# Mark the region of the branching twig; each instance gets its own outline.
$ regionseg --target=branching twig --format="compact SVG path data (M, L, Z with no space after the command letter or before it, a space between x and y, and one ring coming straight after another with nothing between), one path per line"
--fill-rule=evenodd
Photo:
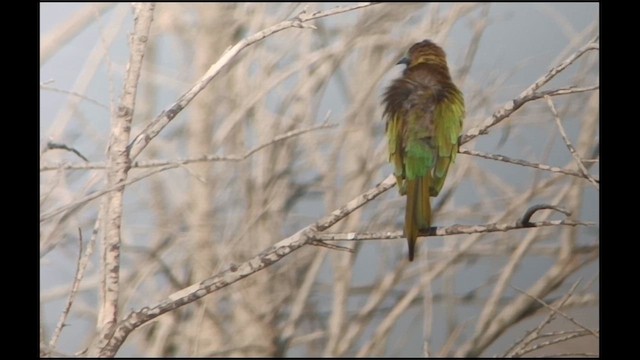
M534 329L529 332L520 340L515 343L505 354L505 356L516 355L514 356L522 355L521 349L526 348L531 342L535 340L538 335L547 324L548 324L555 318L556 314L555 312L550 312L546 318ZM580 282L578 281L570 289L567 294L565 294L560 302L558 307L562 307L570 298Z
M517 291L533 299L545 307L558 314L582 329L591 333L594 337L599 338L599 334L593 330L581 324L574 319L563 312L559 309L548 304L542 300L528 293L527 292L516 287L512 287Z
M553 115L562 137L565 143L571 154L577 163L578 167L586 178L599 190L599 184L593 179L584 165L582 159L577 153L575 149L569 139L565 131L555 107L550 97L545 95L545 99Z
M514 355L514 357L519 357L526 354L554 344L556 344L580 337L591 335L590 331L586 331L579 331L563 336L559 337L546 341L536 344L528 348L523 349ZM542 335L539 337L543 337Z
M127 179L131 161L127 147L129 141L139 79L155 7L154 3L132 4L134 11L134 29L130 39L131 50L123 87L123 91L111 131L108 153L107 174L107 187L116 187L115 191L109 193L105 209L104 236L101 269L101 282L99 308L97 326L99 333L97 339L106 336L115 328L118 318L118 311L120 292L119 282L120 270L120 254L123 201L125 185L117 186L124 183ZM100 349L90 346L89 354L94 355Z
M304 23L309 21L374 5L373 3L362 3L350 6L340 6L324 11L318 11L308 14L304 11L292 19L284 21L243 39L227 50L188 91L178 98L176 102L163 111L139 134L134 139L129 145L131 160L135 159L150 142L154 138L174 119L176 115L182 111L219 73L223 68L245 48L274 34L283 30L294 27L303 28L315 28Z
M88 163L89 161L86 157L82 155L79 151L72 147L70 147L64 144L56 143L49 141L46 146L45 151L49 149L60 149L70 151L74 153L79 157L83 159L84 161Z
M551 69L543 76L525 90L517 97L506 104L495 112L488 118L478 126L471 129L462 136L459 144L463 144L482 134L488 133L488 129L492 127L503 120L508 117L526 103L544 96L546 94L541 94L536 92L539 88L548 82L588 51L599 49L598 38L597 36L588 43L566 59L566 60Z

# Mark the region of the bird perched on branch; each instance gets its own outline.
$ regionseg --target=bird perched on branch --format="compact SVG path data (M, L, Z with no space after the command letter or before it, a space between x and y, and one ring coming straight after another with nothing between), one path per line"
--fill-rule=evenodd
M442 188L450 165L455 159L458 149L463 119L465 113L463 94L452 81L443 49L429 40L424 40L411 46L406 56L397 63L407 65L401 77L394 80L386 90L383 100L389 155L389 161L393 164L400 195L406 195L406 206L404 232L408 242L409 260L413 262L416 240L420 231L429 231L432 218L430 196L437 196Z

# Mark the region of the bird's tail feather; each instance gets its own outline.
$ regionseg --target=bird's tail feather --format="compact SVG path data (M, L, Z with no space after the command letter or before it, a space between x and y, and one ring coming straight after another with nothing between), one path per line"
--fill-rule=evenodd
M428 175L414 180L410 180L406 182L406 194L407 200L405 218L405 235L407 239L409 252L409 260L413 262L416 241L420 230L426 231L430 228L431 224L430 189L430 183Z

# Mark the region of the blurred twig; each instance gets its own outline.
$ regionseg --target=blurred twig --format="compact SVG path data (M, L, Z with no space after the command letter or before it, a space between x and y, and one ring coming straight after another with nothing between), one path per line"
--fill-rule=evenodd
M264 148L293 137L317 130L331 128L335 128L337 124L325 122L319 125L289 131L251 149L242 154L222 156L218 155L205 155L195 158L164 160L152 160L136 161L131 164L131 168L141 168L166 167L166 169L174 168L183 165L200 162L223 161L231 161L235 162L244 160ZM45 165L40 168L40 171L63 170L78 170L103 169L106 167L104 163L99 162L83 164L69 164Z
M243 39L225 51L221 58L209 68L205 74L186 92L175 101L170 107L163 111L152 121L147 126L142 132L135 137L128 147L130 154L132 160L136 158L149 143L154 138L208 85L225 66L245 48L274 34L283 30L294 27L303 28L313 28L313 26L304 23L316 19L351 11L373 5L372 3L363 3L351 6L339 6L326 11L316 11L308 15L304 10L292 19L284 21Z

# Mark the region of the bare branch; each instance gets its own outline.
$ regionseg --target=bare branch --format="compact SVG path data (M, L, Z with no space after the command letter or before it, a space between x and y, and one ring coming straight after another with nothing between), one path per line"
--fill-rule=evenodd
M127 144L129 140L139 79L155 6L152 2L144 4L134 4L134 29L130 41L131 52L124 83L124 88L112 130L108 152L107 177L107 187L116 187L115 191L109 193L105 210L105 227L102 258L102 273L98 322L97 326L100 334L96 338L101 338L112 332L117 323L120 292L119 282L120 270L120 258L121 230L123 206L124 186L116 186L126 181L131 161L127 148ZM88 354L95 354L100 350L90 346Z
M466 235L483 233L498 232L504 232L514 230L530 228L554 226L592 226L596 224L592 222L584 222L569 220L554 220L550 221L531 222L525 225L518 222L510 224L504 223L494 223L483 225L453 225L446 227L431 227L430 232L420 232L420 237L446 236L466 234ZM357 241L401 239L405 237L401 231L393 232L363 233L346 233L324 234L317 234L312 237L316 240L325 241Z
M535 99L540 98L540 94L535 93L539 88L548 82L583 55L589 51L594 50L600 50L597 36L588 43L578 50L564 61L551 69L547 73L526 89L517 97L496 111L480 125L469 130L460 138L460 144L463 144L482 134L488 133L488 129L507 118L524 104Z

